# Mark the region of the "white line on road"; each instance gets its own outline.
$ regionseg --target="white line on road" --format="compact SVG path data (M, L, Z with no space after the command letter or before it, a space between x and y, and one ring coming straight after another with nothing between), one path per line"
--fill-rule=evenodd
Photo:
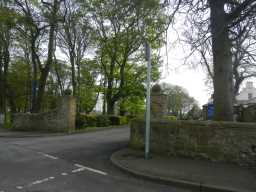
M49 177L39 180L37 180L33 182L28 185L30 187L34 185L40 184L46 182L50 181L51 180L55 179L55 177Z
M24 188L21 186L16 186L16 189L20 190Z
M88 167L78 164L74 164L75 166L79 168L80 169L76 169L71 172L73 173L80 172L86 170L99 174L103 175L107 175L107 173L99 170Z
M84 168L80 168L78 169L73 170L70 172L74 173L81 172L85 170Z
M73 165L79 168L84 168L85 166L79 164L75 164Z
M58 157L47 154L42 152L37 152L40 154L48 158L55 160L60 159Z
M64 172L60 174L63 176L67 176L69 174Z

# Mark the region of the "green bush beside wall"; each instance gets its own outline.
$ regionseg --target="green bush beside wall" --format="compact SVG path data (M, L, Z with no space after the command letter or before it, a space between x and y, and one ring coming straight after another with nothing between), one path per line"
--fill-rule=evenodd
M76 128L78 129L82 129L88 127L103 127L119 125L123 125L128 124L128 118L125 116L118 116L110 115L112 116L106 115L94 115L88 114L90 115L81 114L77 114L76 121Z

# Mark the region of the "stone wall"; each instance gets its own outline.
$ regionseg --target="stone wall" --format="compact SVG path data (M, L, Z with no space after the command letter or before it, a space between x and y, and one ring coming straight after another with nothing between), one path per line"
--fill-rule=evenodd
M255 105L251 105L247 107L242 109L242 121L247 122L256 122L256 105L254 104Z
M0 113L0 128L3 127L4 123L4 117L5 119L4 114Z
M201 158L215 161L230 162L245 166L251 166L256 167L256 124L252 123L215 122L211 121L151 121L151 149L153 152L168 156L179 156L193 158ZM142 149L144 145L144 139L145 121L136 119L131 122L131 127L130 146L136 149L140 148Z
M161 89L160 85L157 84L153 86L151 92L151 101L150 99L151 107L151 118L156 119L162 118L167 115L167 109L168 99L167 95L163 94L162 90Z
M70 96L65 96L60 99L60 100L56 109L48 112L42 113L18 113L13 115L13 130L22 131L31 131L52 132L71 132L75 130L76 107L76 102L74 97Z

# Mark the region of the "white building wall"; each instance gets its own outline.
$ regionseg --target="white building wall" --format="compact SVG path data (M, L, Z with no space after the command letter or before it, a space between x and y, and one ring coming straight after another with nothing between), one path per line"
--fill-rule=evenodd
M93 111L98 112L96 113L101 113L103 109L103 105L104 95L101 93L99 93L98 99Z
M246 87L242 89L243 90L239 93L240 94L236 96L236 100L239 101L247 101L251 100L251 99L256 97L256 89L253 85L253 82L247 82L246 85Z

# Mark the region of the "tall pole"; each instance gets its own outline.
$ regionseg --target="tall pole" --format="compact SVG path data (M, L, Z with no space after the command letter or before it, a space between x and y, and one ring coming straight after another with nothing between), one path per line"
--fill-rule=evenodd
M150 46L148 42L146 42L146 52L147 70L147 87L146 104L146 122L145 139L145 159L149 159L150 147L150 91L151 73L151 50Z

